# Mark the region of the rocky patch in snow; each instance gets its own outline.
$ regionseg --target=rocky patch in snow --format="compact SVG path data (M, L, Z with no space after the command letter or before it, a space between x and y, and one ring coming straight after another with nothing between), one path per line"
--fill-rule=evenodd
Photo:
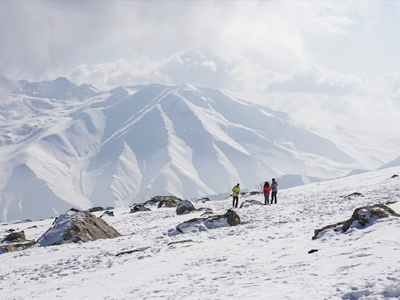
M243 202L240 206L240 208L245 208L250 206L259 205L263 205L260 201L254 200L247 200Z
M313 239L317 239L324 231L331 229L335 231L343 232L343 233L347 232L350 228L354 227L358 228L373 224L377 220L382 218L386 218L390 216L400 217L400 215L390 208L383 204L376 204L372 206L365 206L355 209L352 216L349 220L340 222L335 224L328 225L320 229L315 229Z
M165 207L177 207L181 202L182 204L183 200L175 196L156 196L152 198L144 203L144 205L157 205L158 208Z
M38 244L41 246L58 245L66 243L75 242L73 243L91 241L99 239L102 239L119 237L120 235L114 228L110 226L102 219L88 212L75 209L71 209L64 214L60 216L54 221L52 225L38 240Z
M144 204L136 204L131 208L130 213L132 213L145 211L149 211L152 209L146 208Z
M225 214L221 215L212 216L205 218L197 218L191 219L182 223L177 226L175 230L170 230L168 235L172 236L181 233L196 233L210 229L214 229L222 227L235 226L240 224L240 218L234 210L229 209Z
M27 249L37 243L36 242L36 241L31 240L27 240L24 231L20 231L22 232L13 232L7 235L0 243L0 254L8 252L10 252Z

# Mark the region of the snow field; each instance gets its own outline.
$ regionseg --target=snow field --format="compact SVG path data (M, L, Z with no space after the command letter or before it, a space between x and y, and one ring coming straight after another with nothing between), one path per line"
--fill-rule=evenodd
M85 243L46 247L36 247L20 252L7 253L0 256L0 299L233 299L395 299L400 297L400 233L400 218L393 217L379 220L365 228L352 228L345 234L329 230L316 240L311 239L315 229L350 218L355 208L366 205L400 200L400 179L389 177L400 172L400 168L396 167L321 183L309 185L278 191L278 205L253 206L236 210L241 219L241 225L191 233L169 236L168 231L183 221L200 216L200 212L177 216L174 208L161 208L151 207L152 211L129 214L129 208L114 209L115 217L104 216L104 220L124 235L119 238ZM12 228L20 230L36 225L37 228L26 229L27 239L36 239L49 227L53 220L44 220L36 222L9 224L0 223L0 234L4 237L6 229ZM225 213L231 206L231 199L192 204L197 208L210 207L216 214ZM250 199L263 201L263 195L241 197L240 202ZM140 251L115 257L116 253L135 249ZM167 246L172 241L187 240L195 241ZM389 207L400 213L400 202ZM342 198L354 192L359 192L363 195ZM316 253L308 254L310 249L318 249Z

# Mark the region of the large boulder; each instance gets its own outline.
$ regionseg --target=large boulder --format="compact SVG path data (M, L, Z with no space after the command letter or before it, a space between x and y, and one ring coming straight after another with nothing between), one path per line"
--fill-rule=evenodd
M193 232L195 233L208 230L209 229L213 229L222 227L233 226L240 224L240 218L234 210L229 209L226 213L222 215L218 215L202 218L195 218L184 222L178 225L175 230L170 230L168 235L175 235L181 233L186 233Z
M260 205L264 205L259 201L255 200L247 200L243 202L240 206L240 208L243 208L256 205L256 206Z
M186 200L185 200L177 206L176 211L177 215L179 215L193 211L195 211L196 210L192 203L190 201Z
M355 209L351 218L345 221L339 222L335 224L328 225L320 229L316 229L314 232L314 235L312 239L317 239L323 232L327 230L332 229L337 232L341 232L345 233L352 227L360 228L364 227L368 225L372 225L375 221L382 218L386 218L390 216L400 217L400 215L390 208L383 204L377 204L370 206L366 206L360 207Z
M82 242L93 241L98 239L102 239L119 237L121 235L114 228L110 226L102 219L86 211L81 211L76 209L72 209L60 216L54 221L52 225L38 240L39 246L59 245L61 244L75 242L73 243Z
M157 205L158 208L165 207L177 207L181 202L182 204L183 200L175 196L156 196L152 198L144 203L144 205Z

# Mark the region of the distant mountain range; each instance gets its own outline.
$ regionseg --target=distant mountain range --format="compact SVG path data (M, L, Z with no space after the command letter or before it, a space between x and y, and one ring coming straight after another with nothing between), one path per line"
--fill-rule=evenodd
M173 195L184 198L230 192L233 185L239 182L242 188L254 189L273 177L283 180L279 183L281 188L342 176L350 170L360 167L357 161L336 146L333 142L294 125L287 120L287 114L235 98L221 91L186 84L172 87L153 84L118 88L105 92L100 92L90 85L75 85L63 77L52 81L33 83L22 81L17 89L0 105L1 134L0 139L0 219L44 218L63 212L73 206L84 209L94 206L125 206L137 202L143 202L156 195Z

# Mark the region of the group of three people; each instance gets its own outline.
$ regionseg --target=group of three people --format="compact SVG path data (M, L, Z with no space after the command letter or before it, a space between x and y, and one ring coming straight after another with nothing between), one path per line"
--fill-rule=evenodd
M271 186L268 181L266 181L263 188L263 192L265 200L264 204L267 205L269 204L269 197L271 193L271 204L277 204L277 198L278 184L274 177L273 179L272 177L272 181ZM232 191L233 201L233 207L236 208L238 207L240 188L240 184L238 183L237 185L233 187Z

